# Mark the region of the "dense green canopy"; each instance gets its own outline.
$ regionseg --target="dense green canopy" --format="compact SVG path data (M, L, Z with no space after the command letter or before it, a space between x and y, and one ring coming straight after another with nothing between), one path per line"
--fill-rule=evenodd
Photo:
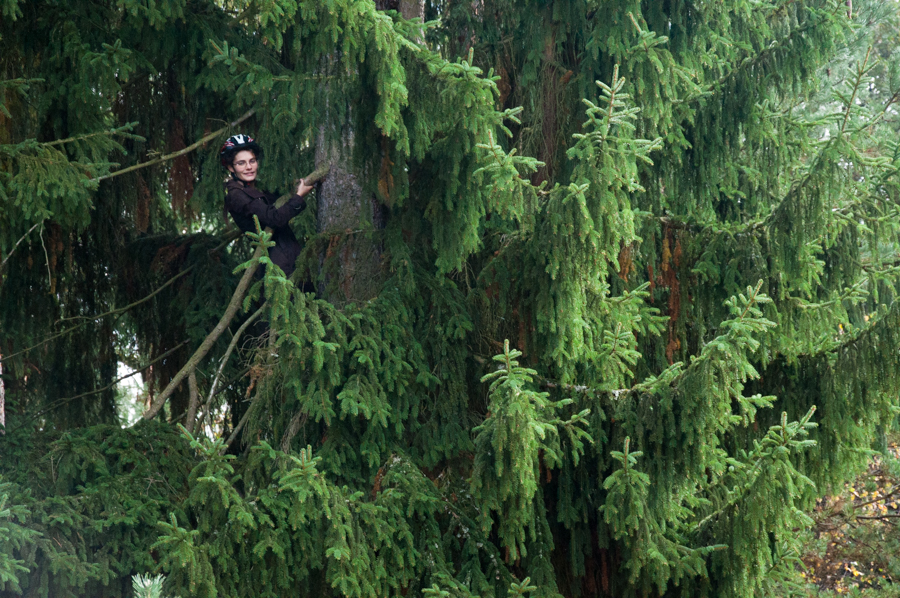
M900 307L897 303L900 229L897 27L890 3L858 0L600 1L444 0L118 0L114 2L0 0L0 347L6 423L0 442L0 596L130 596L133 573L163 572L171 596L229 596L785 596L798 589L797 534L816 495L850 476L895 417L900 389ZM237 237L222 207L224 177L216 149L234 131L262 140L264 186L281 191L325 162L333 169L293 228L306 242L293 282L263 256L266 234ZM121 363L141 372L144 405L120 390ZM318 291L304 294L295 283L308 275Z

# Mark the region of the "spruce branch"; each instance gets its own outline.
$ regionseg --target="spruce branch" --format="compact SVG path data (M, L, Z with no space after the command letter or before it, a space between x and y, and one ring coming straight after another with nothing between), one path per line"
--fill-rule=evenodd
M113 172L109 174L91 179L91 182L98 182L109 179L150 166L164 162L192 152L213 139L232 129L245 121L255 114L256 109L251 109L236 120L202 138L184 149L162 156L156 159Z
M862 83L863 78L868 71L867 65L873 49L870 45L862 63L857 65L856 79L855 80L850 98L847 102L847 104L840 130L840 134L843 134L846 126L857 95Z
M755 54L745 56L733 65L730 70L692 96L676 101L676 103L687 103L696 102L708 97L712 93L723 87L725 83L743 71L750 71L769 56L777 51L789 48L795 43L795 39L806 35L817 26L821 26L821 22L816 19L810 19L807 25L794 28L786 35L770 43ZM829 17L834 18L838 11L833 11ZM787 3L791 3L795 0L791 0Z
M763 282L762 280L759 280L755 288L753 288L752 292L747 300L744 308L739 317L739 321L743 321L748 312L752 309L757 302ZM743 298L742 294L741 296L742 300Z
M130 131L139 123L135 122L131 122L119 127L109 130L80 135L52 141L39 144L39 145L50 146L62 145L68 143L82 141L99 136L115 136L119 135L133 138L143 142L145 138L135 135L131 135Z
M132 583L134 594L134 598L162 598L162 588L165 581L165 576L159 575L152 577L149 575L144 576L139 574L133 576Z
M13 117L3 100L6 99L5 89L14 89L20 92L27 91L29 84L36 83L40 83L44 82L44 78L21 78L0 80L0 114L11 120Z
M751 491L768 467L780 461L788 465L791 473L803 482L812 485L811 481L793 468L788 459L790 455L815 445L815 441L805 439L811 429L818 425L811 420L817 408L813 405L799 421L789 422L786 411L782 413L780 424L772 425L761 441L754 441L754 449L745 461L754 463L749 470L738 461L732 463L735 476L739 478L729 493L729 500L699 521L695 528L698 532L719 517L733 509L739 509L739 504L752 496ZM720 483L724 484L727 479L723 478Z

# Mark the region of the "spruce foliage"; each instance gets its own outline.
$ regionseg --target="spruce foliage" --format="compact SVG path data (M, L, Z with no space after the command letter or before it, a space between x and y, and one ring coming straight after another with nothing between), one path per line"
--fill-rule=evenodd
M815 497L862 467L875 439L894 423L900 389L900 309L897 305L898 189L896 18L878 1L587 2L310 0L65 3L4 1L0 6L0 340L8 422L0 443L0 596L131 596L133 574L165 574L144 589L173 596L716 596L783 596L799 590L798 532ZM357 228L326 228L316 217L316 201L293 224L306 243L293 281L265 256L270 236L262 229L237 242L221 212L223 177L216 150L224 137L240 130L262 139L264 185L283 190L337 144L377 216L356 213ZM244 270L260 270L234 319L156 415L126 426L116 390L119 362L141 371L148 404L173 380L226 310ZM359 297L351 283L364 276L375 286ZM360 242L378 259L352 261ZM295 283L308 274L318 291L310 294Z

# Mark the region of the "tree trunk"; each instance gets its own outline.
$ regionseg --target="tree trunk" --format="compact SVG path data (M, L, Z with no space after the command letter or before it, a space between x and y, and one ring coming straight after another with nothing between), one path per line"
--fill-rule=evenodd
M323 266L325 270L324 284L319 294L337 305L371 299L378 293L383 276L380 245L373 239L371 233L384 227L385 209L371 193L364 192L358 174L354 172L352 158L354 142L352 130L348 127L341 131L326 131L323 125L319 132L316 148L316 165L331 164L330 174L317 190L317 233L330 235L323 259ZM405 19L423 18L424 13L424 0L377 0L376 5L379 10L398 10Z
M377 294L382 275L380 246L372 240L370 232L382 228L384 223L383 208L370 193L364 193L352 164L353 132L341 132L340 143L330 142L336 135L327 135L323 127L320 131L316 152L316 164L331 163L331 172L317 190L317 227L319 234L330 234L322 265L326 273L321 296L338 305L370 299Z
M400 0L399 5L399 11L404 19L411 20L417 18L423 18L424 14L424 0Z

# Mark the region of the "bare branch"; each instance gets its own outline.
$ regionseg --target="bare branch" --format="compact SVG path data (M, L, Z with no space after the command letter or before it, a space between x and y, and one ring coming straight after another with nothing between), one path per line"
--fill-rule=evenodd
M247 409L240 421L234 429L221 450L223 455L236 439L238 435L248 420L253 407L255 404L255 400Z
M185 426L188 432L192 433L194 427L195 419L199 403L199 393L197 385L196 374L195 370L191 372L188 378L190 400L186 417Z
M251 117L255 113L255 109L251 109L241 117L225 126L208 135L191 145L181 150L168 154L156 159L129 167L91 180L93 182L98 182L109 179L153 165L176 158L191 152L230 129L240 124Z
M117 128L109 130L96 132L57 140L41 144L45 146L52 146L61 145L77 141L81 141L98 136L110 136L128 134L138 122L132 122ZM144 138L134 135L131 137L137 137L142 140Z
M33 225L19 240L18 240L9 253L6 258L5 257L1 263L0 261L0 271L3 267L10 258L17 248L32 231L43 223L43 220Z
M241 279L224 313L216 326L204 340L194 354L164 389L153 401L147 412L143 415L143 419L148 420L156 416L168 398L188 375L197 368L200 362L207 354L237 313L245 294L251 283L252 278L259 264L258 260L262 255L264 248L260 244L253 255L253 263L247 269Z
M72 326L41 341L36 344L4 357L0 355L0 362L24 354L49 342L66 335L79 329L88 323L110 316L122 314L151 299L180 278L191 272L197 265L192 265L173 276L162 285L146 296L126 306L102 313L95 316L78 316L60 319L59 323L77 320L83 320L78 324ZM209 251L210 255L222 249L242 235L240 230L236 229L225 234L221 243Z
M223 357L219 368L212 384L207 402L212 399L215 394L216 387L225 366L229 358L241 336L253 321L261 315L268 303L264 302L257 311L248 318L238 329L232 339Z
M209 394L204 404L198 421L202 422L210 408L212 400L218 393L216 389L223 370L228 361L230 356L242 335L252 322L262 314L267 304L265 301L260 308L245 321L238 329L234 335L222 359L216 374L210 387ZM191 431L191 428L187 428Z

